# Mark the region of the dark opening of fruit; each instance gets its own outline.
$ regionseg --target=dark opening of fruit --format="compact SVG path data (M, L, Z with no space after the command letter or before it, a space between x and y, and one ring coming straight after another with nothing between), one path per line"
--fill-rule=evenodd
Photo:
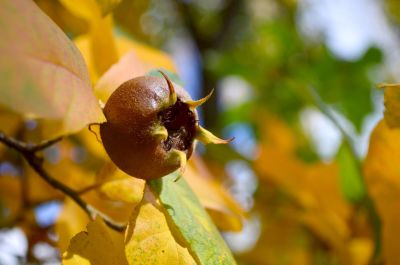
M159 112L159 116L162 124L167 129L168 135L167 139L162 142L166 151L168 151L172 148L183 151L189 150L192 145L195 137L196 131L196 120L195 113L191 111L188 105L184 103L178 98L175 104Z

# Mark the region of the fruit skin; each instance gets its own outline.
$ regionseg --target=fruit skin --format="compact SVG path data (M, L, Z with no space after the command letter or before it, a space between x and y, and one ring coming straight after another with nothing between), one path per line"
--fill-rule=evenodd
M149 180L161 177L170 173L179 168L182 164L182 153L180 154L173 147L169 149L165 146L166 138L156 132L165 131L160 114L164 110L170 108L177 102L171 102L171 91L165 78L150 76L142 76L130 80L124 83L114 91L108 100L104 108L104 112L107 122L100 125L100 133L103 144L112 161L122 170L128 174L135 177ZM185 109L185 101L191 101L189 94L181 87L174 85L178 101L184 104L181 110L185 111L191 111L193 118L189 118L189 124L185 124L183 131L192 131L193 137L189 142L190 146L186 149L182 150L188 159L193 151L194 147L194 138L196 131L196 126L197 114L195 110Z

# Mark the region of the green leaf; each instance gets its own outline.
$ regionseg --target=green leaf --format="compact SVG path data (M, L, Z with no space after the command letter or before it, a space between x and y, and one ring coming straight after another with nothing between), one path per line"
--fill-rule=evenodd
M337 155L337 161L339 166L341 187L342 191L344 195L349 201L356 202L360 202L364 197L366 193L362 175L361 174L360 167L359 163L354 156L348 144L344 143L341 147Z
M0 105L29 117L50 119L54 122L61 122L59 133L68 133L78 131L89 123L101 122L105 119L92 91L86 65L79 51L58 26L39 9L33 1L19 0L5 0L0 2L0 34L2 38L0 45Z
M236 263L229 249L212 221L186 182L182 177L175 181L180 175L179 170L160 179L150 181L150 185L153 191L158 194L161 202L175 224L190 247L200 264L208 265L219 264L227 265Z

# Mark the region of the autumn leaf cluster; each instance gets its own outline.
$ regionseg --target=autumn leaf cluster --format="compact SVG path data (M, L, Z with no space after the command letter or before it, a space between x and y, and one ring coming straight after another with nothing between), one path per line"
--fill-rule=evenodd
M370 77L382 62L382 51L372 47L357 60L345 61L332 54L324 43L308 40L299 33L296 22L297 1L255 1L227 0L209 7L193 1L67 0L0 0L0 33L3 40L0 49L0 235L14 229L22 231L28 244L24 259L33 264L45 263L38 246L43 245L55 251L55 259L65 265L161 264L400 264L398 239L399 235L400 171L398 160L400 153L400 87L389 74L379 80ZM159 69L176 84L189 87L193 80L182 81L180 74L191 68L201 70L196 83L204 96L213 88L217 91L200 112L200 116L212 130L237 139L228 146L206 147L201 145L185 167L159 179L147 181L127 175L111 161L101 142L98 125L106 121L102 110L111 94L126 81L138 76L161 76ZM335 129L340 137L337 150L327 157L320 153L314 135L328 132L330 128L312 127L316 118ZM368 115L374 108L371 95L378 97L379 104L384 103L385 111L378 109L379 118L372 124L365 155L360 152L360 142L357 137L364 129ZM171 58L175 48L183 50L193 46L198 57L183 66ZM57 204L57 214L40 218L40 212ZM395 6L394 1L387 0L388 6ZM160 50L168 46L171 54Z
M14 30L5 33L10 45L1 46L2 61L1 72L8 76L1 86L13 89L2 89L2 138L20 140L15 147L12 143L7 146L25 154L26 162L20 161L23 171L22 175L5 174L1 176L1 199L8 211L2 219L2 226L19 226L26 232L30 245L29 252L37 242L46 242L59 248L62 264L206 264L210 262L235 263L232 256L215 225L228 230L241 230L243 211L219 182L202 174L210 174L199 157L186 167L184 179L179 171L162 179L149 182L129 176L116 167L105 152L97 131L87 129L89 124L99 124L105 121L101 107L115 89L124 82L135 77L149 74L153 70L161 69L172 73L176 71L174 64L168 55L125 37L114 37L112 16L107 15L116 3L88 1L61 1L62 8L86 22L88 26L87 33L80 35L72 42L59 27L32 1L2 1L1 20ZM51 201L62 201L62 209L54 225L46 228L58 238L55 242L44 234L37 237L40 227L32 216L36 207ZM55 138L54 145L34 151L29 151L31 143ZM18 34L17 28L34 28L26 34ZM34 127L28 130L26 123L28 118ZM9 153L2 145L4 160ZM216 219L211 220L205 209ZM198 191L193 192L190 185Z

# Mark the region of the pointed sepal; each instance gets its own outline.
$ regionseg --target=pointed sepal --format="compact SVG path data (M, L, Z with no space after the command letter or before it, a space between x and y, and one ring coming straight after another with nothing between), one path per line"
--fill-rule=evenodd
M172 82L166 74L160 70L159 71L163 76L167 82L170 94L169 97L169 101L170 105L172 105L176 103L177 99L177 95L174 87Z
M233 140L234 140L234 137L231 138L227 140L222 139L216 136L209 131L204 128L200 126L197 126L197 132L196 139L203 143L204 144L211 144L209 143L216 144L227 144Z
M186 103L189 107L189 109L193 111L194 109L203 104L211 97L214 91L214 89L212 89L210 93L206 96L205 97L195 101L194 100L190 100L183 102Z

